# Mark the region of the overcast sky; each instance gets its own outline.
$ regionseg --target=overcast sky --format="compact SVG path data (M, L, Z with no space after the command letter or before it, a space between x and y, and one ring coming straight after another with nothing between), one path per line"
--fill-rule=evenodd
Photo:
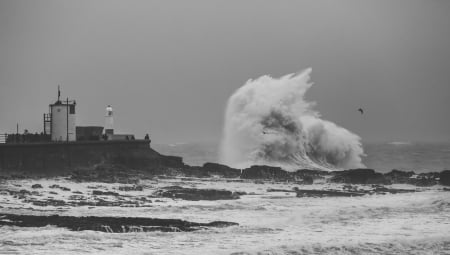
M77 100L77 117L79 125L103 125L106 105L111 104L115 111L115 125L118 130L136 134L139 138L148 132L156 143L204 141L217 142L221 137L224 111L228 97L249 79L268 74L276 77L311 67L314 85L307 94L307 99L318 102L316 109L326 118L362 136L363 141L450 141L450 1L413 0L285 1L212 1L170 1L126 1L0 0L0 132L13 132L18 121L21 129L42 132L42 114L48 111L48 105L56 100L58 83L62 89L62 96ZM362 117L356 110L361 107L366 110Z

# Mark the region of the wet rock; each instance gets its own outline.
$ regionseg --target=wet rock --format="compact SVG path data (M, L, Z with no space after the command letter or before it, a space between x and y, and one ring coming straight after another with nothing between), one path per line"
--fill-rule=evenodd
M119 196L120 194L115 192L109 191L103 191L97 190L93 190L92 193L94 195L98 195L113 196Z
M373 190L371 190L365 192L380 194L390 194L407 193L416 192L416 190L404 189L398 189L388 188L384 186L378 185L372 185Z
M92 182L115 183L132 184L136 184L140 181L138 180L143 178L144 173L140 171L133 170L123 165L117 164L101 164L96 166L94 170L80 170L72 172L69 179L76 182Z
M450 170L445 170L441 172L439 177L440 181L439 179L440 184L447 186L450 186Z
M423 176L419 176L416 178L411 178L409 182L409 184L410 184L421 187L428 187L436 185L438 182L437 180L433 178L428 178Z
M271 188L267 189L267 192L283 192L288 193L293 192L291 193L296 193L296 189L291 190L281 189L274 189Z
M314 180L313 177L309 176L304 176L302 179L302 184L309 185L313 184Z
M132 186L119 186L119 190L122 191L143 191L143 186L139 185L134 185Z
M280 167L276 167L261 165L255 165L243 170L241 175L240 178L245 179L258 179L273 180L282 181L293 180L289 173L281 168Z
M225 190L207 189L185 188L178 186L170 186L160 190L155 193L157 196L171 198L177 198L185 200L197 201L202 200L229 200L238 199L241 197L236 193Z
M71 189L66 187L65 187L55 184L52 185L48 187L54 189L60 189L64 191L71 191Z
M377 194L381 195L386 194L392 194L405 193L416 192L415 190L405 189L398 189L388 188L384 186L380 185L373 185L368 189L359 189L355 186L348 185L344 185L342 190L314 190L302 189L294 188L293 191L297 193L297 197L352 197ZM289 192L288 190L272 190L275 191L280 191Z
M199 223L186 221L178 219L137 218L115 217L96 217L92 216L88 217L60 216L56 215L48 216L22 215L8 214L0 214L0 226L36 227L43 227L49 225L66 228L73 231L79 231L90 230L114 233L135 232L161 231L164 232L175 232L194 231L212 227L216 228L220 228L232 226L237 226L238 224L233 222L219 221L215 221L208 223Z
M31 187L34 189L43 188L41 184L33 184Z
M407 171L402 171L395 169L394 169L389 172L384 174L384 175L388 181L389 180L392 183L398 183L405 184L410 183L410 178L416 174L412 171L406 172Z
M295 189L296 194L297 193L296 197L352 197L361 196L365 195L365 193L355 192L344 191L332 190L311 190L299 189Z
M50 199L46 199L48 200L42 200L28 201L26 202L30 202L34 205L39 206L65 206L66 204L66 202L62 200Z
M241 170L239 169L232 168L228 166L215 163L208 163L210 162L206 163L201 167L211 176L218 176L226 178L237 178L241 175Z
M373 169L350 169L352 170L336 171L331 173L335 175L329 181L339 183L362 184L390 184L390 181L388 180L380 173L375 172Z
M21 199L23 199L27 197L28 196L32 195L32 192L29 191L24 189L21 189L21 190L17 192L18 191L9 191L10 195L11 195L16 198Z
M37 196L40 196L41 194L37 191L33 191L32 190L31 195Z

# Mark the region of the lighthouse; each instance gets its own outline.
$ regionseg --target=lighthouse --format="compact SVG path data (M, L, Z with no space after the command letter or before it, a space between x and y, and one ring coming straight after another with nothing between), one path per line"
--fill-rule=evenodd
M113 110L110 104L106 107L105 124L105 128L104 126L105 131L105 135L107 135L109 139L114 135L114 130L113 126L114 122L113 117Z

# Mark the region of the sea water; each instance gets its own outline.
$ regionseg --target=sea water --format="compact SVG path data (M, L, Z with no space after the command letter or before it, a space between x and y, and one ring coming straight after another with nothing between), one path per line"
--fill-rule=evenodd
M187 187L224 189L248 193L237 200L203 201L195 201L173 200L168 198L154 199L151 207L137 207L37 206L10 196L0 195L0 212L45 215L58 214L62 215L83 216L93 215L102 216L172 218L198 222L208 222L218 220L237 222L239 226L216 228L192 232L179 232L169 233L159 232L109 233L90 231L82 231L78 232L52 226L37 228L11 227L0 227L0 254L202 254L450 254L450 194L439 186L428 188L418 188L407 185L393 185L394 188L418 189L415 193L379 195L368 195L360 197L299 198L290 192L267 192L270 188L291 190L300 185L285 183L228 182L215 179L207 180L178 178L154 180L143 180L144 191L123 192L116 189L119 184L91 183L76 183L60 178L33 180L19 180L2 183L3 188L12 189L20 184L20 189L30 190L33 183L40 183L44 188L39 190L39 198L53 196L65 200L70 199L71 191L58 191L58 195L52 195L48 187L54 183L87 194L91 186L130 195L150 195L160 187L175 185ZM340 184L321 183L299 188L318 189L340 188Z
M362 161L366 167L374 169L379 172L388 172L394 169L409 171L413 171L417 173L429 172L446 170L450 170L450 142L435 143L411 142L388 142L380 143L363 143L363 148L366 155L362 157ZM207 162L219 162L219 151L217 143L176 143L174 144L159 144L153 145L157 150L163 154L171 155L175 155L183 157L185 163L192 165L201 165Z

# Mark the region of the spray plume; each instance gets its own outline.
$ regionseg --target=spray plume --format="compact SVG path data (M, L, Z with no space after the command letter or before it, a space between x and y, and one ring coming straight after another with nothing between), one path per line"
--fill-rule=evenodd
M302 168L334 170L335 169L364 167L361 158L364 154L359 136L329 121L322 120L319 113L313 110L314 102L309 102L304 99L305 92L313 85L309 81L312 69L310 68L298 74L289 74L277 79L267 76L263 76L255 80L250 80L236 91L229 99L226 110L224 132L221 147L221 162L236 167L241 168L257 164L280 166L288 170L294 170Z

